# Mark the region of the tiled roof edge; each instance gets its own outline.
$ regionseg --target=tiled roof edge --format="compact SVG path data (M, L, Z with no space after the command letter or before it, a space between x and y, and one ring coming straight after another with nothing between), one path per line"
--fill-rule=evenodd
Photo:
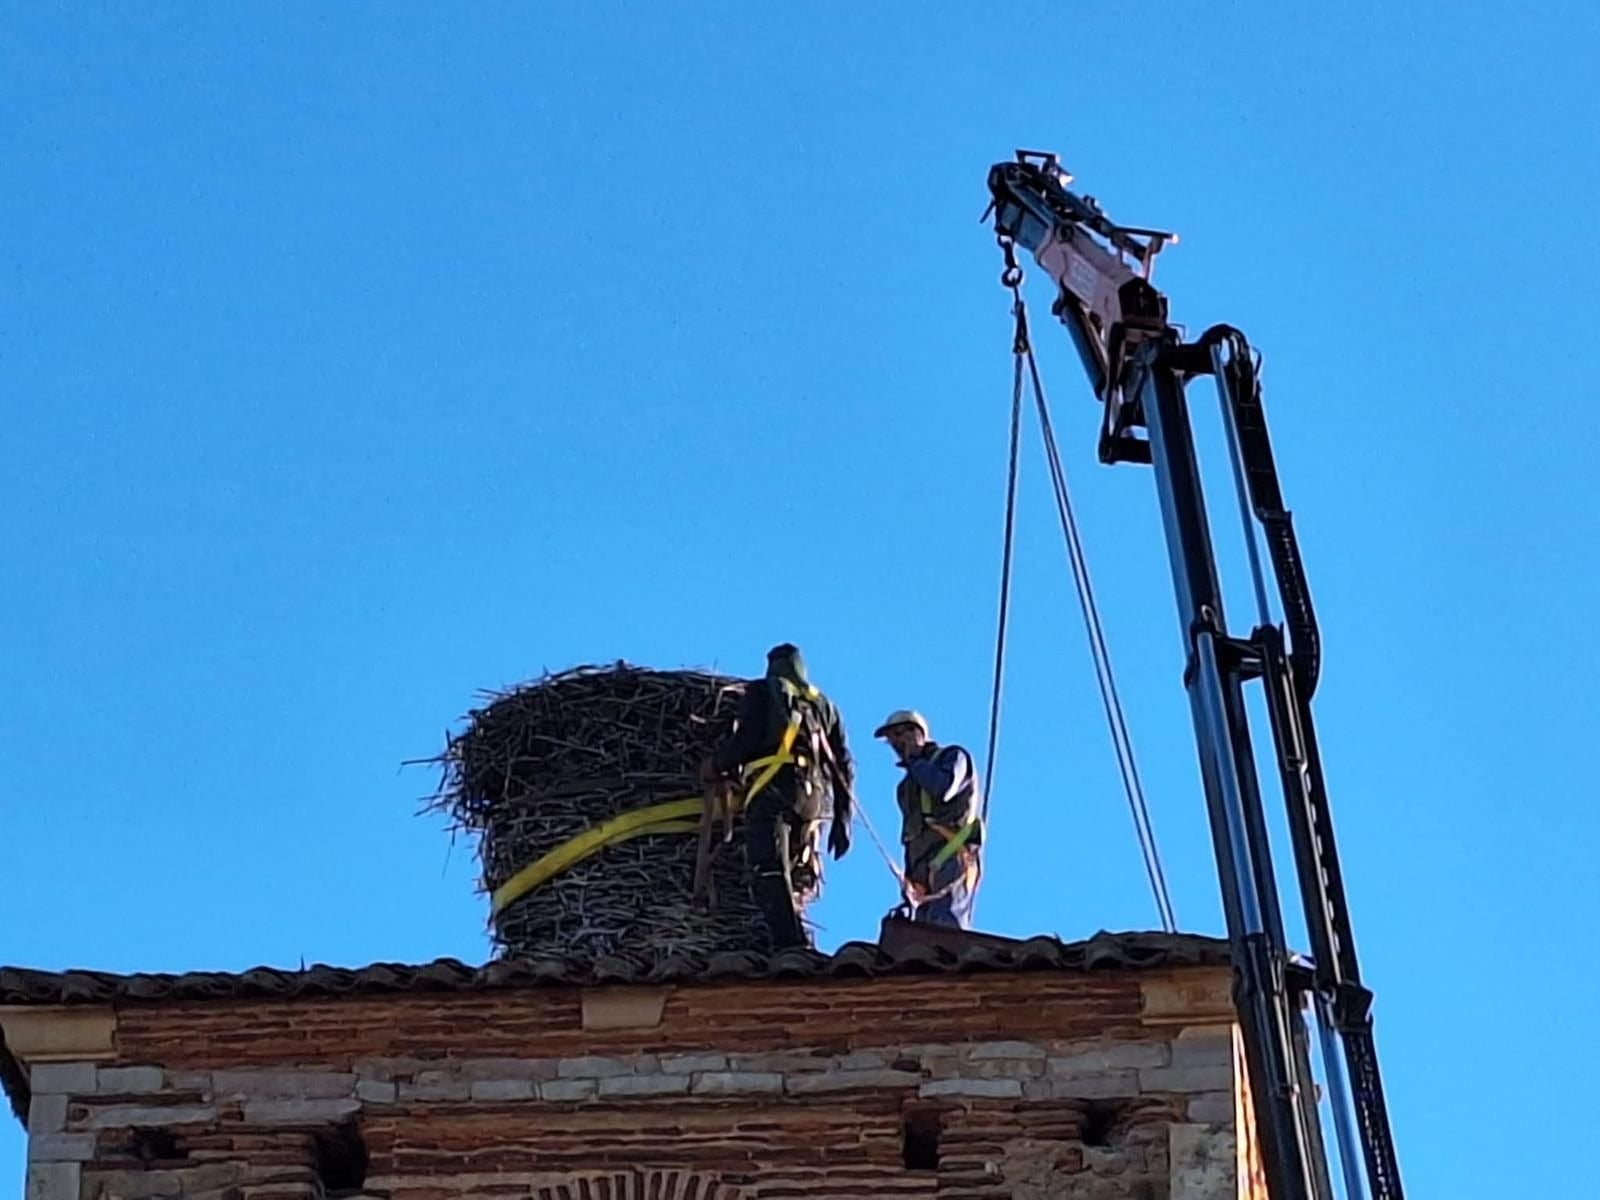
M772 955L726 954L672 958L649 964L618 956L580 965L557 957L528 956L493 960L477 968L447 957L421 964L375 963L353 969L321 965L294 970L260 967L236 973L118 974L85 970L50 971L0 966L0 1005L67 1005L485 991L511 987L751 980L806 980L868 978L915 974L962 974L987 971L1156 969L1179 966L1225 965L1228 961L1226 941L1201 935L1134 932L1100 934L1071 944L1046 935L1015 941L994 938L974 939L969 946L954 939L902 944L891 950L873 943L850 942L830 954L809 950L787 950Z

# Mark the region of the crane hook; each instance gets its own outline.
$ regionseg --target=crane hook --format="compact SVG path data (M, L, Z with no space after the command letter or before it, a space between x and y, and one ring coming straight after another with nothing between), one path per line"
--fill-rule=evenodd
M1024 277L1023 269L1017 262L1014 250L1014 239L1005 235L997 235L997 242L1001 248L1005 259L1005 266L1000 276L1000 281L1004 287L1014 290L1019 289Z

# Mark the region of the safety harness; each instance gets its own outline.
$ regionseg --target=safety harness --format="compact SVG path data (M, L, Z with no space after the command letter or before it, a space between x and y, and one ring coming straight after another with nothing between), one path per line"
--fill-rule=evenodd
M975 889L981 870L977 853L969 843L974 835L981 830L982 816L974 816L957 829L931 819L936 803L931 793L919 786L917 793L922 827L937 834L944 843L928 862L926 868L930 877L952 858L959 854L962 860L963 873L937 892L928 892L920 881L906 878L907 889L916 894L906 897L919 907L949 895L959 886L965 885L969 891ZM915 835L908 830L903 839L909 842Z
M815 757L794 751L808 709L821 697L820 691L812 684L797 685L788 678L779 677L788 713L788 719L775 753L754 760L745 765L742 777L746 784L744 797L746 805L769 785L784 766L793 765L799 774L815 763ZM813 731L810 741L814 741L817 733ZM809 790L810 782L808 778L805 783Z

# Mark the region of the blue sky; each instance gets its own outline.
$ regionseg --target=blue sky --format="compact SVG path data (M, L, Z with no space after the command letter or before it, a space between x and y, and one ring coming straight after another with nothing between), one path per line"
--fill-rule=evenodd
M0 719L6 749L0 961L155 971L486 955L470 852L415 810L434 777L400 762L432 754L480 690L592 659L756 672L767 644L795 639L851 724L867 806L888 825L894 770L869 730L889 708L915 704L944 739L982 745L992 644L1009 368L1008 314L982 212L986 168L1018 147L1055 149L1117 219L1180 230L1156 277L1185 325L1238 324L1262 351L1269 418L1326 636L1317 714L1403 1168L1414 1195L1500 1196L1506 1177L1463 1150L1514 1128L1556 1146L1582 1140L1593 1051L1596 812L1592 791L1597 571L1594 242L1596 9L1573 4L1356 4L1313 15L1252 3L1129 18L1126 30L1046 4L976 8L554 5L137 6L7 4L0 44L0 224L3 612ZM1154 927L1155 918L1120 791L1034 439L1024 466L1013 642L981 924L1014 934ZM1151 475L1094 462L1098 415L1036 269L1028 292L1091 565L1181 923L1222 929ZM872 937L894 887L866 843L830 873L822 944ZM1518 1192L1570 1192L1571 1156L1517 1155ZM21 1131L0 1122L0 1179L21 1176ZM1194 389L1203 447L1216 451L1214 403Z

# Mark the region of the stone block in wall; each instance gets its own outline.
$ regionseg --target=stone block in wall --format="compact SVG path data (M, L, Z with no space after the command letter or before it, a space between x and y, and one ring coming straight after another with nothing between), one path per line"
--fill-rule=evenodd
M1081 1074L1040 1079L1038 1088L1030 1088L1029 1096L1056 1099L1095 1099L1139 1096L1141 1092L1140 1073L1130 1070Z
M1194 1124L1175 1124L1169 1127L1170 1200L1214 1200L1218 1197L1232 1197L1235 1193L1236 1163L1236 1144L1232 1132Z
M944 1079L922 1082L919 1088L919 1095L926 1098L950 1097L1020 1098L1023 1094L1023 1081L1010 1079Z
M978 1043L965 1047L960 1057L973 1060L1007 1059L1012 1060L1044 1060L1048 1054L1044 1047L1031 1043L1019 1041L992 1042Z
M62 1062L58 1063L37 1063L33 1065L29 1074L29 1089L35 1093L87 1094L97 1091L97 1069L93 1062Z
M691 1083L690 1076L656 1075L602 1077L599 1081L599 1094L602 1098L649 1097L687 1094Z
M79 1200L81 1176L81 1164L74 1162L34 1163L27 1168L24 1200Z
M493 1080L528 1080L535 1081L552 1080L558 1077L557 1059L490 1058L463 1061L457 1069L458 1076L470 1082Z
M152 1200L159 1197L194 1198L198 1200L221 1200L227 1193L222 1190L242 1180L246 1169L236 1161L164 1170L90 1170L85 1181L85 1193L94 1200Z
M1232 1125L1236 1119L1235 1098L1231 1092L1206 1092L1190 1096L1187 1107L1187 1116L1189 1121L1202 1124L1223 1124Z
M218 1118L218 1110L214 1104L198 1105L114 1105L90 1109L80 1124L89 1129L123 1128L136 1126L167 1127L175 1125L211 1122Z
M246 1100L243 1112L246 1123L325 1123L341 1121L359 1111L360 1101L352 1097L348 1098Z
M557 1075L561 1078L604 1078L629 1075L652 1070L658 1065L655 1059L643 1056L639 1059L623 1059L600 1056L581 1056L557 1060Z
M1231 1065L1233 1061L1234 1044L1231 1028L1201 1027L1193 1029L1186 1029L1171 1043L1171 1065L1175 1067L1197 1067Z
M101 1067L97 1073L97 1091L102 1094L150 1094L162 1092L165 1082L164 1072L157 1066L126 1066L122 1067Z
M825 1072L792 1074L786 1077L784 1086L787 1094L797 1096L852 1090L914 1087L924 1082L921 1073L881 1068L865 1069L839 1069Z
M995 1058L986 1059L935 1061L929 1065L929 1073L936 1077L957 1075L967 1078L999 1078L1034 1079L1044 1075L1047 1061L1042 1057L1035 1059Z
M1234 1082L1232 1069L1230 1065L1199 1067L1169 1067L1148 1069L1140 1072L1141 1085L1146 1092L1209 1092L1231 1090Z
M659 1060L661 1072L669 1074L686 1074L690 1075L710 1071L726 1071L729 1067L728 1059L723 1053L696 1053L662 1055Z
M693 1078L691 1092L696 1095L719 1096L757 1094L781 1094L784 1089L784 1075L773 1072L717 1071L701 1073Z
M470 1083L457 1077L450 1070L436 1070L419 1071L411 1082L399 1082L398 1091L400 1100L420 1100L433 1101L470 1099Z
M392 1082L413 1079L417 1073L439 1068L439 1060L426 1060L404 1057L378 1057L361 1060L355 1064L355 1072L359 1078L385 1082Z
M1048 1073L1054 1076L1081 1073L1098 1073L1120 1070L1164 1067L1170 1062L1170 1050L1165 1042L1125 1042L1079 1048L1069 1053L1050 1056L1047 1061Z
M864 1050L851 1052L836 1061L836 1068L847 1070L862 1070L883 1068L889 1066L890 1062L899 1055L883 1051Z
M282 1070L225 1070L212 1072L212 1085L215 1096L226 1099L277 1098L311 1099L347 1097L355 1094L356 1074L318 1071Z
M590 1079L569 1079L543 1082L538 1085L539 1098L549 1102L576 1102L594 1098L598 1091L597 1081Z
M362 1079L358 1081L356 1091L358 1099L366 1103L395 1103L398 1098L398 1088L396 1083Z
M531 1079L486 1079L470 1083L470 1098L475 1101L504 1101L530 1099L536 1094L537 1082Z
M791 1072L820 1071L829 1069L834 1061L833 1056L823 1053L800 1051L753 1054L735 1054L728 1056L732 1070L754 1072L787 1074Z
M35 1093L31 1098L28 1114L27 1128L30 1138L58 1132L65 1128L69 1097L63 1094Z
M84 1162L92 1160L95 1156L97 1139L95 1133L83 1132L30 1135L27 1146L28 1160L38 1162Z
M911 1044L900 1048L899 1057L914 1058L926 1063L931 1061L957 1059L961 1056L964 1047L948 1043L934 1043L932 1044Z

